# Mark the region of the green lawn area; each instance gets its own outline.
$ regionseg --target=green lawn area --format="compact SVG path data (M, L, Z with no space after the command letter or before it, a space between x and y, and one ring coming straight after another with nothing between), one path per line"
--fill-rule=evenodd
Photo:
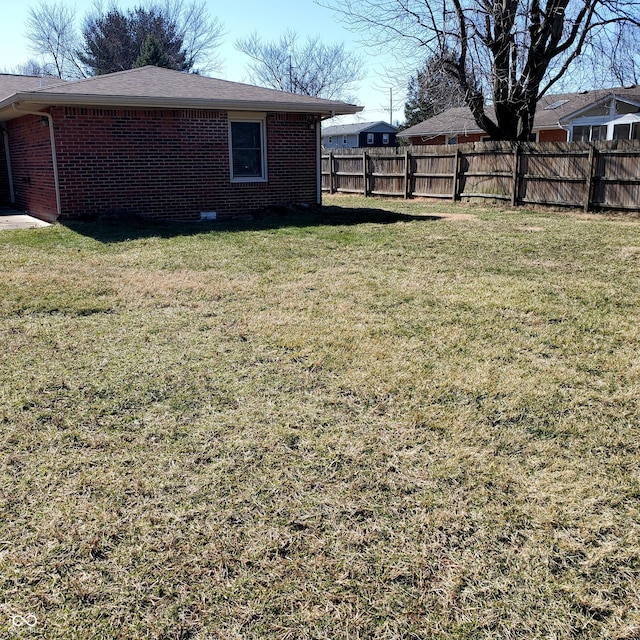
M319 211L279 212L236 225L148 225L110 221L0 233L0 638L337 639L640 638L640 222L639 218L334 196Z

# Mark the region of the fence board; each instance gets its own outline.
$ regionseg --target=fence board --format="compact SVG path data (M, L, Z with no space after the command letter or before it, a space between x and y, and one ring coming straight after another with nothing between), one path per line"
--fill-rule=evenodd
M607 141L595 143L524 143L494 142L453 145L410 147L398 150L390 149L346 150L322 156L321 175L323 190L404 197L504 199L513 205L536 204L594 208L610 208L640 211L640 141Z

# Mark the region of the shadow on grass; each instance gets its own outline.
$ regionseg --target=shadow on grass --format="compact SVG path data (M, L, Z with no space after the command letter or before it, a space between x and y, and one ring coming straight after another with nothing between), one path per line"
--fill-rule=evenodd
M194 235L211 232L241 232L261 230L272 230L289 227L346 226L371 223L380 224L393 224L401 222L440 220L440 215L415 215L399 213L377 208L347 208L336 206L305 207L284 207L270 208L243 219L220 222L193 222L155 221L139 217L122 215L104 216L92 221L67 221L62 224L80 234L105 243L114 243L131 240L155 237L165 238Z

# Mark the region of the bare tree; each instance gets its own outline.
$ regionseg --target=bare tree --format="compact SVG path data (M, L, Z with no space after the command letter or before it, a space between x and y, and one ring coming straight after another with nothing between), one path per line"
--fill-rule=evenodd
M465 105L464 92L457 79L446 72L446 67L448 56L428 58L422 67L417 70L411 77L407 89L407 100L405 104L405 120L404 127L409 127L452 107L459 107Z
M20 75L43 77L57 77L52 68L51 65L46 65L35 59L31 58L24 63L18 65L10 71L6 71L6 73L12 73Z
M186 72L190 69L183 46L183 41L177 24L158 7L143 8L139 7L124 12L116 7L111 7L107 12L90 14L85 20L83 28L83 46L78 55L80 60L90 71L90 75L101 75L134 68L142 55L149 38L155 43L164 60L162 66Z
M150 4L146 6L137 6L124 12L113 5L105 11L99 6L85 18L83 29L83 45L78 57L92 74L103 74L132 68L138 59L150 35L159 47L165 61L164 66L183 71L195 71L196 64L199 72L214 70L218 64L214 53L221 43L223 28L218 20L209 16L205 2L186 3L182 0L168 0L163 4Z
M327 5L336 10L349 25L374 37L374 41L389 49L393 47L411 55L420 50L434 57L449 51L452 55L445 66L445 71L459 82L476 123L494 139L527 140L531 134L537 101L561 79L580 64L600 56L601 64L611 65L611 56L622 53L622 49L611 48L611 41L626 30L640 26L640 0L471 0L327 0ZM492 103L493 116L488 115L487 102Z
M288 31L277 40L264 43L256 33L244 39L236 40L235 48L250 57L253 61L248 65L252 81L263 86L305 95L333 99L348 99L355 86L364 76L362 61L358 56L345 50L342 44L327 45L321 42L319 37L309 38L303 43L299 45L297 32Z
M223 36L223 27L217 18L210 16L204 0L170 0L138 6L125 12L121 11L112 0L106 9L98 0L85 18L81 37L77 28L75 8L56 2L48 4L44 1L29 10L26 35L30 42L30 50L40 58L36 62L45 74L67 79L131 68L141 54L149 36L153 36L171 59L172 68L196 72L209 72L220 66L216 53Z
M75 54L78 42L77 32L75 24L75 9L60 3L47 4L41 1L39 4L29 9L25 34L29 41L29 49L36 55L40 57L40 61L34 61L40 65L45 75L54 75L60 78L77 77L84 75L77 61Z
M631 25L626 25L613 31L603 54L603 59L608 63L592 70L595 76L600 75L606 83L616 82L622 85L637 85L640 81L640 57L638 51L638 29Z
M205 1L186 3L181 0L167 0L163 8L166 16L178 26L180 36L182 39L187 63L193 72L205 73L220 69L221 63L217 51L221 44L224 33L224 28L222 24L217 18L210 15Z

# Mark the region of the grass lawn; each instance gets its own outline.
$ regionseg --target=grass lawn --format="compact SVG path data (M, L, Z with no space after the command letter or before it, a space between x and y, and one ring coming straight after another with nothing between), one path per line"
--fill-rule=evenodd
M285 213L228 226L91 223L0 233L0 638L339 639L640 638L640 219L333 196L319 212Z

